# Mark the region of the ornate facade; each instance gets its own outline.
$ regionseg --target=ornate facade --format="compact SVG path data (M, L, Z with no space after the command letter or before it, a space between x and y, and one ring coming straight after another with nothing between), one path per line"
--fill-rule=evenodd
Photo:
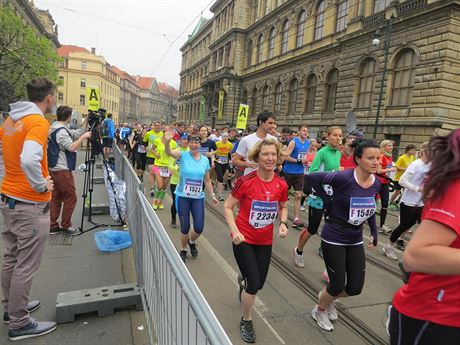
M304 122L316 133L333 124L344 126L347 112L355 112L359 125L368 135L373 132L377 109L380 103L380 123L377 129L379 138L387 137L401 145L424 142L434 133L443 133L460 125L460 96L454 91L460 68L460 3L452 0L409 0L405 1L373 0L289 0L285 1L219 0L211 7L213 19L203 20L181 49L183 57L179 103L179 119L188 122L207 122L213 124L234 124L238 103L249 104L252 122L260 111L267 109L276 113L278 124L294 126ZM223 120L215 119L219 91L225 91ZM386 47L388 52L388 62L383 82L384 58ZM385 47L385 36L389 29L389 46ZM204 99L204 110L200 105Z

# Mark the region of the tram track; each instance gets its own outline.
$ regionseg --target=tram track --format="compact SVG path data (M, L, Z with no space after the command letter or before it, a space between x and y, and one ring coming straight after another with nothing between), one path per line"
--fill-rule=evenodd
M340 316L337 322L341 323L345 327L350 330L362 339L366 343L372 345L388 345L389 343L388 339L383 338L346 308L342 303L336 303L336 307ZM315 302L318 298L318 294L321 289L321 287L301 273L297 271L293 265L289 263L274 252L272 252L272 257L271 264L303 292L307 296ZM217 218L226 224L225 218L222 212L216 209L207 201L205 201L206 208Z

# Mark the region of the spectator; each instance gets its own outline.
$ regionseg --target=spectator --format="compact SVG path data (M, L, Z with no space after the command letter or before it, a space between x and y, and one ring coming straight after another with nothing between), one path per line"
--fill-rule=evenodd
M115 135L115 125L112 119L112 114L108 113L106 118L103 122L101 126L101 134L103 142L103 151L104 159L107 159L108 157L112 152L112 147Z

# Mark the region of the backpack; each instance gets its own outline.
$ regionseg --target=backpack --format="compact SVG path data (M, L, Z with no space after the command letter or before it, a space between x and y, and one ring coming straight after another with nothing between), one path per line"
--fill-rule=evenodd
M101 137L106 138L104 137L108 137L109 133L109 129L108 120L104 120L101 125Z
M57 142L56 137L57 133L64 128L71 137L71 134L66 127L60 127L53 132L49 135L47 148L48 166L50 168L55 168L58 162L59 156L61 151L65 152L67 161L67 165L70 170L75 170L76 164L76 152L72 152L65 150L61 150Z

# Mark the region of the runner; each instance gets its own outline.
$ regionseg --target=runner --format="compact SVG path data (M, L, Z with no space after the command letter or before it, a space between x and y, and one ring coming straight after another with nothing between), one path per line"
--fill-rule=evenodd
M204 200L203 183L213 200L213 204L216 208L220 204L213 190L210 178L210 169L209 160L202 155L199 150L201 138L197 136L189 136L188 138L190 151L183 152L179 150L172 150L170 143L174 135L173 131L168 130L165 134L165 150L166 154L178 160L180 174L179 183L175 190L177 211L179 215L181 230L181 248L179 254L184 263L186 262L188 244L192 257L197 257L198 253L195 242L201 234L204 228ZM193 230L190 234L190 213L192 214L193 220Z
M381 183L381 189L379 192L381 202L380 217L380 223L379 232L386 234L390 233L392 230L385 223L386 219L389 200L389 179L386 177L390 177L392 173L398 170L393 165L392 155L393 147L393 142L390 140L383 140L380 145L381 150L380 165L378 172L378 177Z
M308 175L308 180L312 187L322 199L328 215L321 234L321 245L325 264L330 281L327 287L320 291L318 303L312 311L312 318L316 320L319 327L327 331L332 331L334 327L330 321L338 318L334 302L337 298L360 295L363 287L365 276L365 256L363 244L363 223L367 220L371 230L371 241L368 246L372 249L377 245L377 230L375 218L376 203L375 196L380 188L380 182L374 175L378 168L380 152L378 143L373 140L358 140L351 145L355 146L354 159L358 167L338 172L312 173ZM323 188L324 184L330 186L327 190Z
M267 133L274 127L276 118L275 118L274 114L268 111L262 111L257 117L257 124L258 128L255 132L241 139L238 145L237 151L233 156L232 161L234 166L244 169L244 175L246 175L253 171L257 169L257 163L247 160L247 156L249 152L254 146L258 142L266 138L272 139L276 140L276 138Z
M259 166L256 170L238 180L231 194L224 205L224 213L231 232L234 256L239 267L241 274L237 279L240 286L239 295L242 304L243 316L240 322L241 337L245 342L252 343L256 342L256 336L252 322L252 308L258 291L262 289L267 276L271 258L273 235L273 224L276 218L280 218L280 225L278 231L279 237L284 237L288 234L287 224L287 185L283 179L274 173L277 164L280 157L280 145L276 141L269 139L263 139L256 143L248 155L248 159ZM235 221L233 211L239 204L239 211Z
M393 210L399 209L399 205L400 204L396 203L397 198L401 193L402 188L399 183L400 178L409 165L415 160L416 146L412 144L406 146L405 153L398 158L395 164L397 171L395 175L393 180L395 185L395 190L392 195L390 199L389 208Z
M423 184L430 167L428 163L428 143L423 143L420 149L420 158L410 164L400 178L400 184L404 189L400 204L400 221L398 227L391 232L390 240L384 248L382 249L387 257L393 260L398 260L394 248L400 237L416 223L420 223L423 207L422 193L423 189ZM399 249L404 250L404 241L403 243L403 247L399 247Z
M303 228L304 224L300 220L300 211L301 199L304 185L305 173L304 165L307 161L306 157L311 142L308 140L309 132L306 125L299 125L299 136L290 141L288 145L282 152L283 157L285 162L283 168L284 178L288 185L288 189L293 188L295 192L294 207L294 220L291 227L298 228Z
M460 129L456 129L446 137L435 136L429 141L428 151L431 168L423 185L423 194L425 205L421 223L408 245L403 257L404 268L411 273L407 284L403 285L396 293L393 300L393 307L390 312L389 332L391 345L403 344L412 345L418 344L431 345L458 345L460 341L460 202L460 190Z
M223 201L224 199L222 196L223 190L224 176L229 169L230 169L229 165L230 153L233 147L233 145L228 141L229 137L228 133L221 133L222 140L216 143L216 154L215 169L218 183L217 184L218 197L219 201Z
M144 135L143 140L145 146L147 146L147 152L146 156L147 156L146 162L148 173L149 173L148 178L151 190L150 191L150 196L154 198L155 192L155 182L153 169L155 158L153 151L152 153L154 142L157 138L161 138L163 136L163 132L161 130L161 124L159 121L155 121L151 127L151 129Z
M317 139L310 139L310 144L306 157L306 161L304 165L304 183L303 192L302 196L301 201L300 211L305 211L305 202L308 195L311 194L311 188L308 183L307 178L311 165L315 157L318 150L318 144L316 140Z
M356 165L353 159L353 146L351 145L355 138L353 137L348 136L342 140L342 145L340 150L341 152L340 167L344 170L349 169L353 169L357 166Z
M143 130L141 125L138 125L136 130L130 138L130 143L131 151L134 157L136 173L140 180L143 181L143 176L145 171L147 158L146 153L146 148L144 144L143 139L147 132L144 128Z
M341 154L338 149L342 139L342 130L337 126L333 126L328 128L326 137L327 145L318 151L310 167L309 173L321 171L327 172L332 171L338 171L340 167L340 160ZM309 207L308 222L308 226L304 229L300 235L297 247L293 248L294 263L299 267L304 267L303 249L311 236L317 233L322 218L324 213L322 200L314 190L309 197L307 203Z
M209 134L207 127L203 125L203 126L199 127L200 145L199 152L206 157L207 157L210 163L211 168L214 169L215 153L216 149L217 151L216 143L212 140L208 138Z
M176 218L177 212L175 198L175 190L179 182L180 176L178 161L176 158L170 156L169 163L168 167L172 174L170 181L170 186L171 196L173 200L171 207L171 228L177 228L176 222ZM178 150L183 151L181 152L189 151L188 142L188 136L184 131L179 140Z

